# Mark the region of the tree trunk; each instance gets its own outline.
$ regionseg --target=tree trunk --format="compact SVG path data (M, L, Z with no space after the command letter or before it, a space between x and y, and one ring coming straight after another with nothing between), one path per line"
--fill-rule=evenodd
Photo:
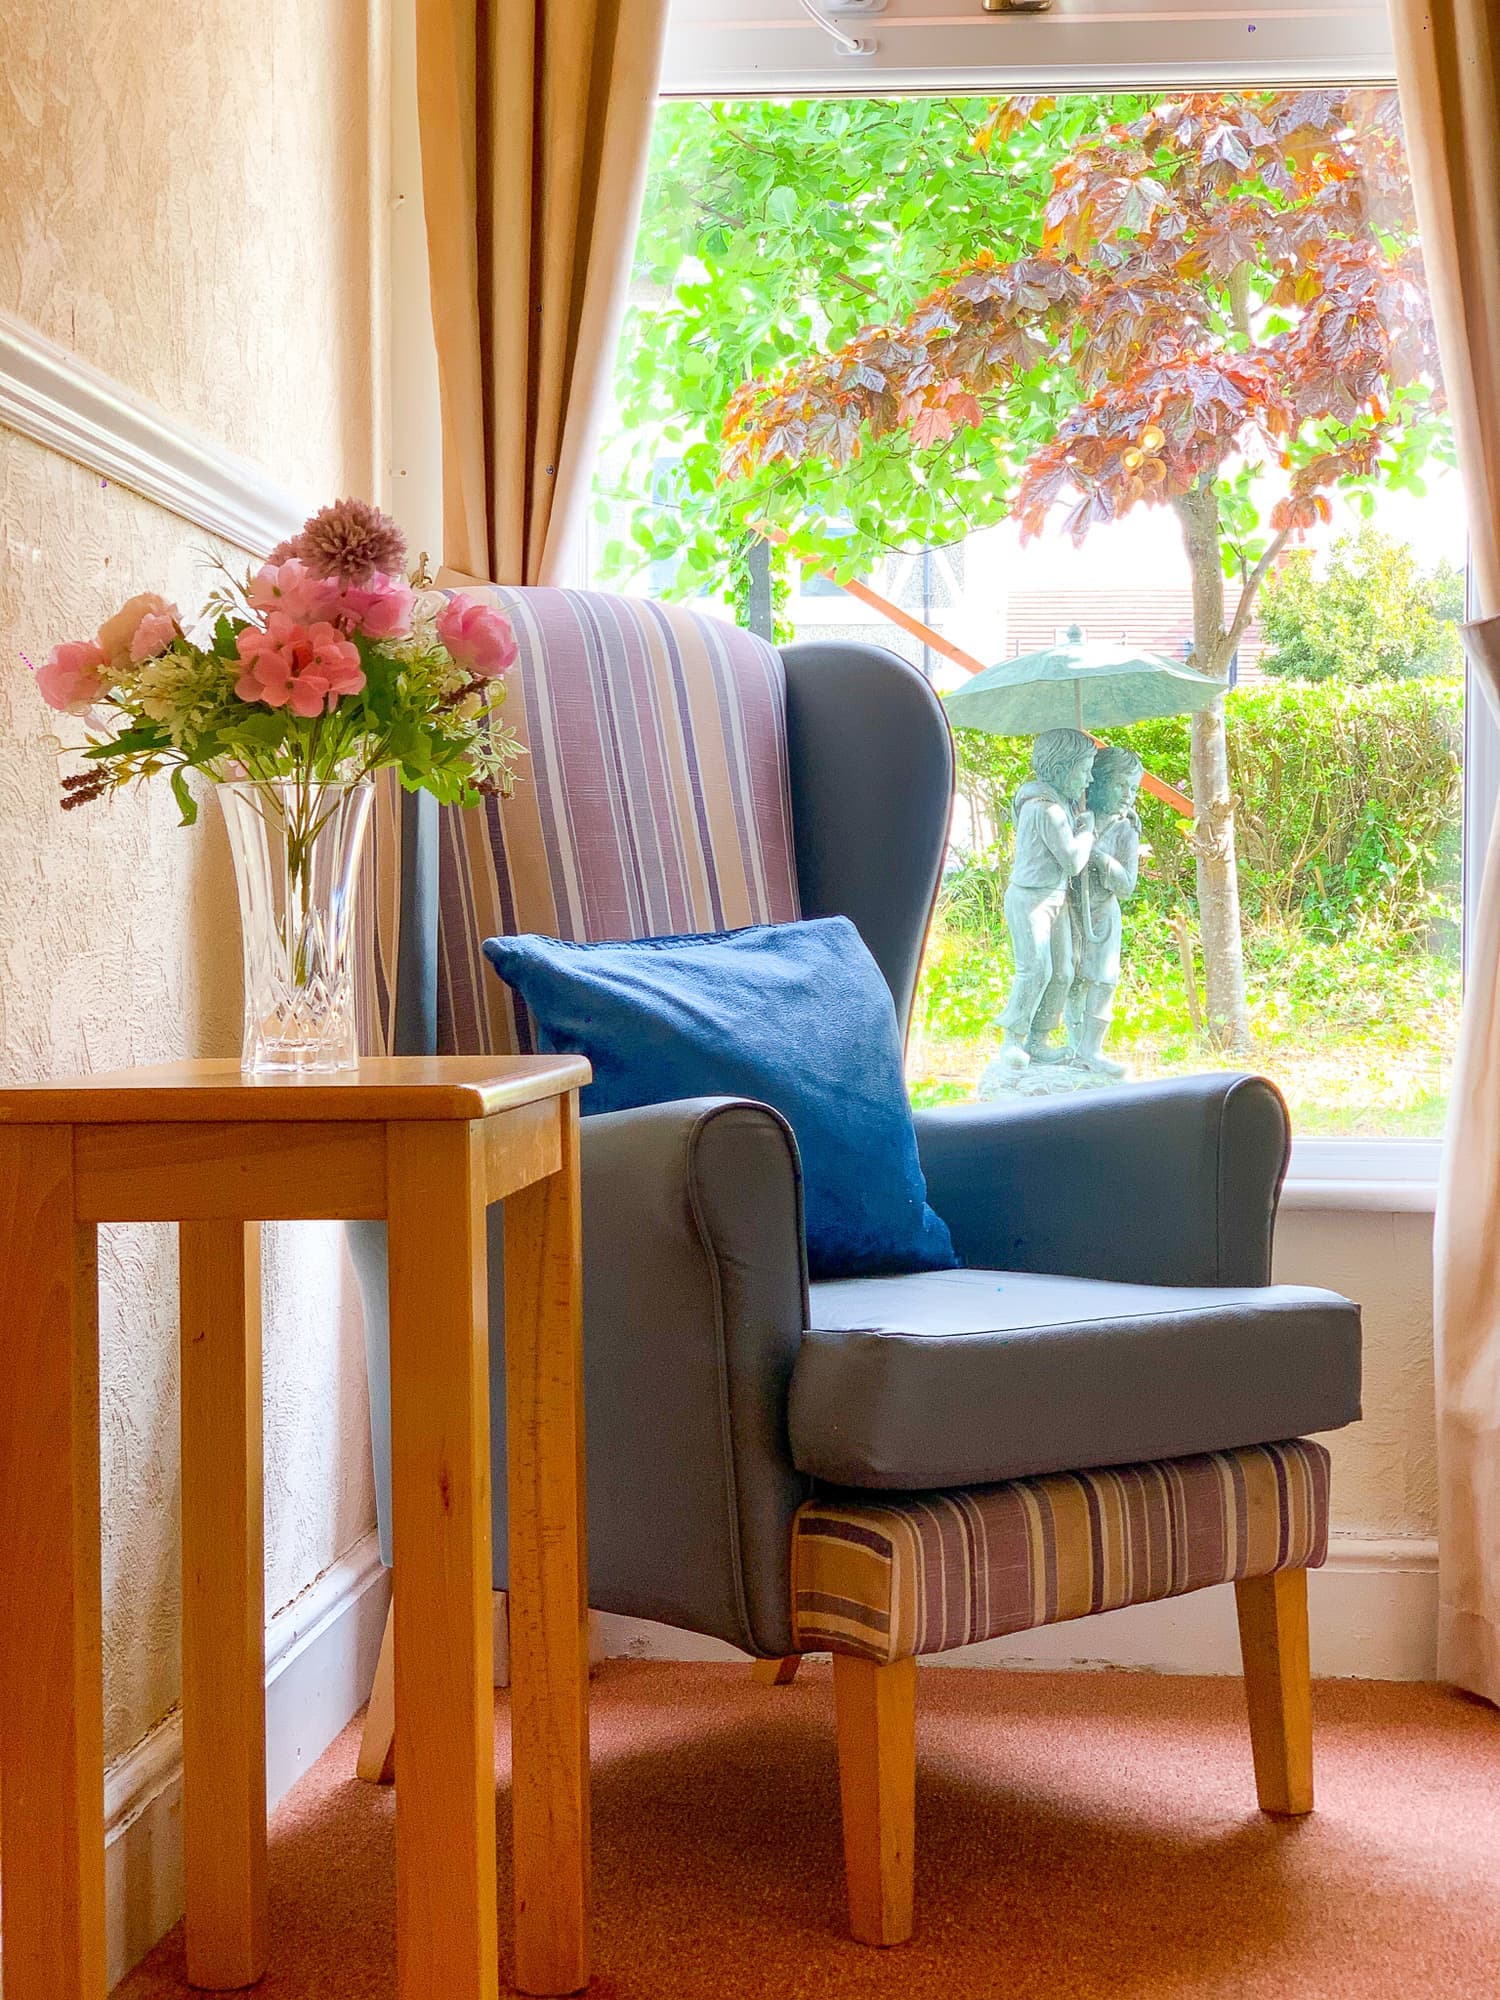
M771 543L756 534L749 538L746 559L748 572L747 615L745 621L747 629L769 642L774 641L775 631L771 553Z
M1191 787L1195 810L1194 833L1197 896L1204 965L1207 1031L1215 1046L1243 1055L1250 1050L1238 884L1233 802L1229 782L1223 698L1191 718ZM1218 498L1213 485L1207 481L1175 501L1191 570L1194 613L1194 663L1200 671L1216 677L1228 676L1229 650L1226 632Z

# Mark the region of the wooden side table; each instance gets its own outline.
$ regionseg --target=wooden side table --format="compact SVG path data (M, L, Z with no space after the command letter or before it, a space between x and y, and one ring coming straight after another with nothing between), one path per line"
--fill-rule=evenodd
M486 1203L505 1199L506 1351L517 1986L531 1994L570 1994L588 1983L588 1762L577 1091L590 1074L578 1057L381 1059L334 1078L245 1080L232 1062L188 1063L0 1091L0 1888L6 2000L100 2000L105 1992L99 1427L96 1225L116 1221L178 1221L181 1253L184 1776L188 1974L193 1985L223 1990L252 1984L265 1969L267 1931L258 1224L265 1220L382 1218L389 1222L396 1690L401 1766L398 1817L398 1991L404 2000L492 2000L497 1991Z

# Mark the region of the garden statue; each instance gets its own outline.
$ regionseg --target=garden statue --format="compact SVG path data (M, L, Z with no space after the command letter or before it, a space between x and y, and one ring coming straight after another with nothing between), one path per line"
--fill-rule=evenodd
M1032 776L1019 788L1011 807L1016 832L1013 863L1003 902L1013 948L1014 976L1001 1021L1003 1039L999 1062L1002 1072L1017 1073L1033 1062L1058 1063L1068 1060L1068 1049L1051 1047L1048 1037L1062 1018L1074 971L1072 921L1068 912L1069 886L1088 862L1093 848L1093 820L1083 801L1097 751L1094 740L1080 730L1063 728L1037 735L1032 749Z
M1069 907L1073 931L1073 978L1066 1002L1065 1018L1072 1063L1109 1079L1122 1077L1126 1069L1101 1053L1121 972L1122 904L1135 894L1142 833L1134 802L1144 767L1138 755L1123 746L1103 745L1095 756L1086 802L1093 817L1093 847L1087 862L1069 888Z

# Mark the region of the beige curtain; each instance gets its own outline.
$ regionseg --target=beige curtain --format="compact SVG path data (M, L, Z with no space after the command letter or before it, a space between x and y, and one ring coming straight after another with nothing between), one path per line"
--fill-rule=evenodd
M425 210L442 409L445 569L472 579L528 584L563 581L568 542L586 501L597 424L624 300L646 163L668 0L417 0L418 98Z
M1466 989L1435 1239L1440 1542L1440 1674L1500 1704L1500 827L1491 834L1475 925L1466 940ZM1459 444L1469 511L1474 592L1480 617L1465 633L1476 680L1500 717L1500 8L1495 0L1391 0L1404 122L1448 396Z

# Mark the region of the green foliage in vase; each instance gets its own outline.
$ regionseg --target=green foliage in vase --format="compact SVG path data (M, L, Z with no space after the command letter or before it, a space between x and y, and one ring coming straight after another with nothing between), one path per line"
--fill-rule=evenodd
M497 716L518 645L508 619L493 601L431 590L424 574L404 575L405 543L396 522L361 500L341 500L318 512L257 571L238 582L227 572L190 630L176 606L155 593L139 593L103 622L93 638L58 643L34 673L39 694L52 708L86 720L85 770L63 778L64 808L77 808L128 784L166 773L185 825L198 814L187 776L293 784L304 839L318 818L311 796L329 781L358 781L378 769L394 768L406 789L427 789L445 804L472 804L485 794L508 790L521 746Z

